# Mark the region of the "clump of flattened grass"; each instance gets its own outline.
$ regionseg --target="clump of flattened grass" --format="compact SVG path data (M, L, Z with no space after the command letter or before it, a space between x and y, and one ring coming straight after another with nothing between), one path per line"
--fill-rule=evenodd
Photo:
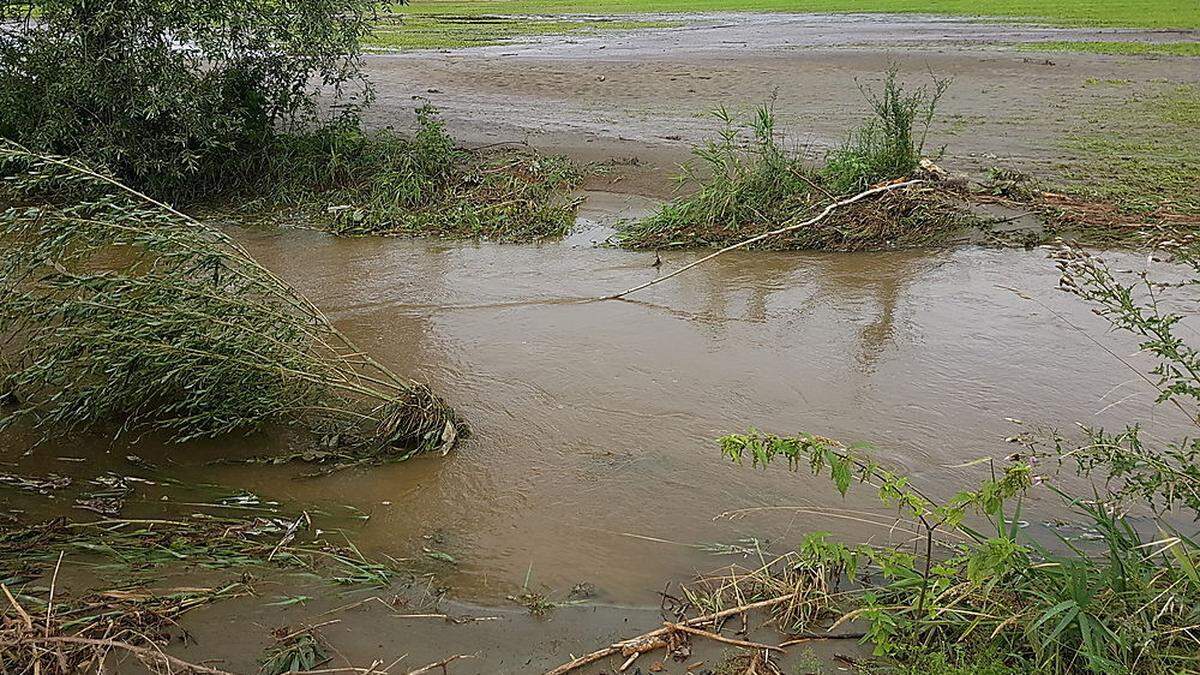
M259 168L242 172L254 177L250 193L262 195L248 209L278 209L323 225L336 234L351 235L377 234L524 241L563 236L572 228L579 199L571 194L583 179L580 171L565 157L543 155L527 148L475 152L459 147L448 133L435 108L426 104L417 109L417 131L409 138L388 129L370 132L355 128L328 128L309 133L280 136L275 146L261 153Z
M1049 189L1044 182L1029 174L1007 168L992 168L980 191L971 198L978 203L997 203L1010 208L1016 208L1040 220L1040 229L1034 230L995 231L990 234L998 244L1024 243L1027 247L1056 240L1069 241L1077 245L1152 248L1194 241L1200 214L1179 213L1168 209L1160 209L1152 213L1141 212L1124 207L1122 203L1109 201L1094 193L1081 195L1067 188Z
M13 401L0 423L28 420L51 436L115 424L118 431L161 430L177 441L249 430L268 424L293 424L325 439L325 447L349 448L362 457L403 457L427 449L448 450L466 429L453 412L423 385L399 377L354 346L315 305L257 262L231 238L72 160L35 154L15 145L0 146L9 208L0 214L0 331L7 339L1 373L5 395Z
M723 108L714 113L723 125L717 137L692 150L699 163L686 165L681 180L699 185L695 192L664 205L653 216L624 225L615 238L618 244L630 248L706 247L728 245L807 218L825 204L879 183L919 176L937 179L921 166L926 130L947 83L941 80L907 94L896 81L896 69L888 70L879 94L863 88L873 115L828 157L824 167L813 167L799 150L786 147L769 105L760 106L748 121L740 121ZM917 246L936 242L976 222L959 197L960 188L946 181L897 190L845 207L820 223L757 243L756 248L855 250Z
M308 627L293 631L288 626L283 626L272 632L276 642L266 650L262 658L259 672L263 675L280 675L313 670L330 659L328 648L323 639L315 629Z

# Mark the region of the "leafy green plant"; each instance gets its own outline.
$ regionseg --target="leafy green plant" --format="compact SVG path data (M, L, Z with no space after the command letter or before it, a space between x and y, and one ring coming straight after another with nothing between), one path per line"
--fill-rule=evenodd
M861 451L817 436L781 437L754 432L721 438L722 453L737 462L748 456L757 467L783 459L790 467L828 474L841 494L857 482L873 485L883 503L898 510L902 518L916 522L924 550L920 556L899 548L861 546L851 549L822 537L806 539L804 556L841 563L852 555L860 572L854 603L845 607L839 623L856 618L867 623L866 639L874 645L876 654L905 662L950 644L966 650L968 662L991 653L1009 654L1008 667L1045 672L1166 672L1189 659L1195 645L1185 632L1200 619L1200 588L1195 571L1200 549L1184 536L1172 535L1149 541L1093 494L1090 499L1075 498L1038 476L1040 482L1084 520L1100 541L1089 546L1063 538L1063 548L1055 551L1027 535L1018 527L1021 499L1034 483L1031 466L1017 461L973 490L963 491L938 504L904 477L882 468ZM979 529L972 521L980 517L989 527ZM953 534L954 538L934 537L938 532Z
M12 144L0 146L12 206L0 214L0 332L13 347L2 364L3 388L13 405L3 423L27 419L48 433L63 434L115 422L118 433L133 429L159 429L179 441L254 429L266 424L295 424L322 437L326 458L404 457L429 448L449 449L466 428L446 405L422 385L399 377L354 346L309 300L260 264L228 236L73 160L33 153Z
M725 436L720 442L725 457L763 467L777 461L829 476L841 495L857 482L874 486L883 504L897 509L903 522L911 522L925 549L917 555L903 548L846 545L811 536L802 545L804 559L843 564L850 556L858 573L839 595L850 598L838 623L855 619L867 623L866 637L877 653L913 671L939 653L948 668L1010 669L1020 672L1169 673L1194 671L1197 660L1196 626L1200 624L1200 544L1170 525L1170 518L1147 518L1144 514L1200 516L1198 445L1190 440L1164 445L1144 441L1136 424L1117 434L1088 429L1082 442L1073 443L1057 434L1029 433L1014 438L1024 447L978 486L937 503L904 477L876 464L863 450L811 435L777 436L755 432ZM1193 276L1161 282L1142 272L1126 284L1097 257L1068 247L1057 253L1064 289L1088 301L1117 328L1140 336L1142 350L1158 358L1158 365L1143 379L1159 389L1158 403L1178 408L1192 424L1199 424L1200 370L1195 350L1180 335L1181 314L1169 311L1168 292L1193 289L1200 264L1193 249L1181 246L1175 253ZM1049 494L1075 515L1087 537L1073 537L1051 528L1058 541L1048 542L1019 527L1023 497L1033 489ZM1074 494L1053 470L1057 462L1103 482L1089 494Z

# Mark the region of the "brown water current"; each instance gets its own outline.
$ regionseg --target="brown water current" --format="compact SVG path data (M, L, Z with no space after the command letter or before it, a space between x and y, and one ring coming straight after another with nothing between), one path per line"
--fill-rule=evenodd
M1153 392L1101 346L1136 362L1134 341L1112 333L1078 299L1056 290L1057 271L1044 250L959 249L858 254L740 252L729 254L623 301L577 304L562 299L607 294L644 282L701 254L664 252L662 272L651 267L654 254L593 247L613 218L632 216L649 204L638 198L592 192L581 218L583 230L565 241L540 245L506 245L377 238L341 239L306 230L234 232L260 260L312 298L350 338L395 370L429 382L472 423L474 436L449 455L300 479L301 467L210 464L220 456L273 452L281 442L267 434L181 446L74 439L42 445L20 459L32 437L12 431L0 436L5 460L21 471L92 477L105 468L129 469L124 456L132 452L186 483L217 483L332 516L370 514L350 527L356 543L369 554L424 558L432 550L454 557L440 579L455 600L513 607L506 598L524 585L561 601L576 584L591 584L601 606L656 606L664 582L683 580L731 561L706 550L708 545L757 538L780 551L810 530L824 530L850 541L905 541L908 537L867 488L841 499L826 480L776 467L766 472L722 460L713 439L752 426L779 433L803 431L875 444L880 461L910 473L933 495L951 494L988 470L971 460L1012 452L1004 438L1022 429L1006 417L1071 429L1075 423L1115 426L1140 418L1164 433L1177 427L1168 410L1152 408ZM544 666L589 645L600 626L654 625L656 612L625 614L602 608L602 614L566 613L537 652ZM247 662L265 631L242 635L243 618L273 614L253 603L197 613L191 620L210 645L249 640ZM360 622L357 652L408 650L412 641ZM481 641L541 635L536 623L517 622L469 633ZM126 514L166 512L181 507L140 486ZM527 672L511 660L528 652L516 646L478 664L479 672ZM1025 509L1032 527L1059 514L1052 503L1035 499ZM1119 266L1145 263L1132 255L1112 255ZM430 642L430 657L453 648Z
M845 516L892 520L866 489L841 500L825 480L774 468L766 473L723 461L712 439L751 427L782 433L802 431L875 444L880 460L913 474L936 494L948 494L985 468L957 466L983 456L1002 457L1013 449L1003 439L1020 429L1008 417L1070 429L1075 422L1113 426L1132 419L1154 419L1151 390L1069 323L1093 330L1102 326L1081 302L1055 289L1057 274L1045 251L962 249L864 254L732 253L625 300L575 305L558 299L608 293L654 278L653 254L591 247L585 233L565 243L526 246L387 239L338 239L309 231L238 231L258 258L308 294L352 339L394 369L427 381L473 423L474 436L451 455L298 480L290 467L206 465L211 457L272 450L265 435L180 448L143 443L106 454L115 463L130 450L151 461L171 456L181 477L243 488L272 499L334 511L346 504L371 515L355 539L365 550L397 556L420 555L424 547L448 553L459 562L449 581L456 598L499 603L529 576L538 589L561 592L588 581L611 603L653 603L662 584L721 564L701 545L755 536L785 545L812 529L829 530L854 540L904 536ZM21 465L66 472L97 469L53 461L59 455L89 456L108 447L42 446ZM1094 330L1122 356L1135 352L1133 341ZM694 258L694 253L663 253L665 271ZM721 518L729 510L799 506L805 510L768 510ZM610 215L623 207L601 195L593 197Z

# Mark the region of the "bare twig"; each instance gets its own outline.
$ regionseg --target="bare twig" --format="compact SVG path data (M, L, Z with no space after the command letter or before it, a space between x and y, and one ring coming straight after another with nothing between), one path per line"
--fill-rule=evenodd
M790 635L791 638L779 644L781 648L818 640L862 639L866 635L865 631L851 631L847 632L836 633L816 632L807 632Z
M476 655L462 654L456 654L439 661L435 662L411 671L405 675L417 675L435 670L441 668L444 674L446 671L446 666L455 660L469 658L475 658Z
M666 626L608 646L576 658L549 671L544 675L562 675L614 654L621 653L622 648L668 634L673 630ZM727 617L759 609L763 609L787 602L794 598L794 592L777 597L743 605L694 618L674 625L694 627L711 623Z

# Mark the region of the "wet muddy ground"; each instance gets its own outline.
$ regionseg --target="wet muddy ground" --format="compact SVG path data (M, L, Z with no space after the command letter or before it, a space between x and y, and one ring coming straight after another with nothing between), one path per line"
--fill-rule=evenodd
M954 81L941 106L929 147L947 146L946 167L976 175L993 166L1006 166L1053 178L1066 157L1062 138L1087 126L1083 114L1114 106L1165 83L1200 83L1200 59L1015 52L1012 45L1050 40L1183 41L1198 39L1196 31L1095 30L996 25L967 20L915 16L845 15L722 15L692 17L684 27L578 37L545 37L535 42L443 52L424 51L368 57L368 69L380 95L368 119L376 124L408 124L416 96L440 106L453 134L474 144L520 141L589 161L636 157L643 165L622 171L621 180L604 189L663 196L672 192L674 165L687 158L689 148L714 132L719 124L707 113L720 104L743 112L774 97L780 127L794 143L818 154L842 141L846 132L864 116L865 104L855 81L875 82L889 63L897 63L906 82L919 83L931 72Z
M866 492L839 498L823 478L728 465L712 439L751 426L778 432L808 431L878 446L878 457L943 495L985 470L971 460L1007 455L1014 417L1064 429L1142 419L1165 434L1176 421L1156 418L1151 390L1133 382L1081 328L1123 357L1136 351L1131 340L1109 334L1081 302L1055 290L1057 272L1044 252L969 247L870 254L732 253L628 300L582 305L560 299L611 293L654 278L653 255L595 247L615 219L643 214L670 190L669 167L713 126L701 114L715 104L744 105L773 94L797 142L828 148L862 109L853 78L874 76L894 57L910 75L929 69L957 80L945 106L950 122L938 127L936 141L954 146L952 168L974 171L998 162L1052 167L1058 135L1110 91L1082 87L1086 78L1196 80L1200 62L1055 54L1052 65L996 47L997 42L1064 38L1064 31L915 18L704 17L690 28L439 53L373 56L369 64L380 95L372 120L403 125L415 95L438 103L453 132L473 144L519 140L584 159L639 158L594 180L576 233L564 241L531 246L380 239L338 239L306 230L235 232L256 257L320 305L349 337L387 365L433 384L473 424L474 436L450 455L299 480L299 468L209 464L214 457L265 452L280 442L267 435L180 447L80 439L43 446L21 459L31 437L12 432L0 437L6 462L80 477L123 467L130 452L194 483L211 482L333 515L367 514L348 529L365 553L406 558L434 549L453 558L436 575L449 597L441 612L489 619L453 625L437 619L401 619L375 602L333 614L340 622L323 629L343 661L360 665L406 655L398 672L457 653L476 656L453 664L451 673L531 673L660 624L658 590L743 558L713 554L708 545L756 538L766 549L783 550L805 532L822 529L850 541L904 541L906 536ZM236 672L250 672L274 625L310 620L367 596L320 593L308 605L280 608L251 597L196 610L183 623L196 642L177 651L191 659L215 658ZM554 601L587 600L536 619L507 598L526 585ZM142 514L164 509L157 494L140 488L129 509ZM816 643L812 648L828 667L832 653L862 653L856 645ZM1036 502L1025 506L1035 530L1058 514ZM275 580L263 595L303 592L303 581ZM698 253L664 253L664 270L691 261ZM721 650L705 643L693 658L715 664ZM587 672L612 672L617 664L603 663Z

